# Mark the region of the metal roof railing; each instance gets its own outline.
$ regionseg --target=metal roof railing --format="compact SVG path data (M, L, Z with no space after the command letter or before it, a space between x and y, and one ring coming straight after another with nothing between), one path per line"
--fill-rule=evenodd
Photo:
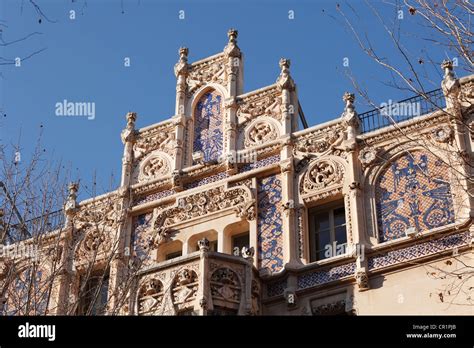
M385 104L378 108L359 114L362 125L361 133L365 133L377 130L382 128L418 117L446 107L446 100L441 88L428 92L424 95L419 95L400 101L392 103L390 102Z

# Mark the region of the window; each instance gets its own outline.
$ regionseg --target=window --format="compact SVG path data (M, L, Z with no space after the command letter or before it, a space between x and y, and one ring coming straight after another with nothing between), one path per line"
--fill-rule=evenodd
M109 275L108 273L104 275L91 275L90 279L87 280L83 290L80 296L80 303L78 311L80 315L101 315L105 314L108 297L108 291Z
M310 210L309 215L311 252L310 257L312 262L343 254L346 252L346 246L347 240L346 227L345 210L342 202L337 205L333 205L323 209L319 208Z
M244 232L246 233L239 234L232 237L232 254L236 256L241 256L241 252L243 247L249 247L249 232Z
M173 252L166 255L165 259L168 260L176 258L182 256L182 252L181 250L179 251Z

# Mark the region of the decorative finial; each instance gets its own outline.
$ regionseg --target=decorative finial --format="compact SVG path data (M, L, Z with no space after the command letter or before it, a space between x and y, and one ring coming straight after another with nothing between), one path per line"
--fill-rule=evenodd
M279 62L279 66L281 70L281 72L289 72L289 70L291 63L290 59L284 58L280 58Z
M450 96L450 100L447 100L447 107L451 107L454 106L455 100L460 91L460 84L458 79L457 79L453 70L453 65L454 67L452 60L447 59L442 62L441 67L444 71L444 77L441 84L443 92L445 96Z
M187 61L188 53L189 53L189 49L186 47L180 47L179 52L180 60L183 60Z
M177 77L180 75L185 75L187 74L188 62L188 57L189 49L185 47L180 47L179 52L179 59L174 68L175 76Z
M224 53L225 53L227 57L240 57L241 53L239 48L237 45L237 40L238 32L236 29L230 28L232 29L229 29L227 34L228 36L228 42L224 49Z
M453 73L453 63L451 60L447 59L443 60L441 67L444 71L444 76L452 75Z
M346 104L345 108L348 109L354 109L354 105L353 104L355 100L355 96L353 93L345 92L342 99Z
M198 246L200 251L209 251L210 242L209 241L207 238L204 238L198 241Z
M345 107L341 117L344 125L347 127L347 140L351 140L355 139L356 135L356 131L360 126L360 120L354 106L355 96L353 93L345 92L342 99L345 103Z
M125 129L122 131L121 136L122 141L125 145L125 143L133 140L133 138L135 131L135 122L137 118L137 114L134 112L128 112L126 115L127 124Z
M232 28L230 28L227 34L229 39L229 43L233 43L235 44L237 43L238 31L236 29Z
M65 206L65 211L66 215L70 215L74 214L77 209L78 205L77 204L77 194L79 187L79 183L77 182L70 182L68 186L68 195L67 200Z
M132 129L134 128L137 117L137 114L134 112L128 112L126 116L127 124L127 128L131 128Z
M295 86L294 82L291 77L289 68L291 63L289 59L283 58L281 58L279 62L279 66L281 70L280 74L276 82L278 82L277 83L281 89L288 89L292 90Z

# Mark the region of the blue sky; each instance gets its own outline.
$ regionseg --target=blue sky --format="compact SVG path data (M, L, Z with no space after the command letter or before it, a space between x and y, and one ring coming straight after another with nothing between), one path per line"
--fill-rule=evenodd
M21 67L0 64L0 105L2 116L0 121L1 141L7 144L16 143L21 132L22 157L26 160L37 139L41 126L46 156L69 163L74 177L89 186L95 171L99 192L108 189L112 174L118 184L123 147L119 135L125 124L125 114L130 110L138 113L138 127L146 126L173 116L176 84L173 67L177 60L179 46L188 46L190 62L222 51L227 41L227 30L232 27L239 30L238 43L244 54L245 92L274 83L279 73L278 62L280 57L291 58L291 70L308 123L312 125L338 117L343 109L341 97L345 90L355 90L344 73L343 58L349 58L350 69L377 103L405 98L412 95L381 84L391 76L369 59L360 49L338 15L335 1L185 1L107 0L85 1L36 0L47 18L42 18L28 1L0 0L0 18L4 41L11 41L38 32L26 40L0 49L0 56L4 58L25 57L39 49L47 49L23 62ZM340 4L369 35L384 57L397 64L402 62L377 20L361 0ZM422 31L415 18L406 12L402 27L409 40L406 45L415 59L428 51L433 60L441 61L448 53L416 38ZM83 117L59 117L55 115L55 104L64 100L94 102L97 107L94 121ZM437 88L441 79L440 71L424 64L434 84L427 83L427 90ZM395 16L395 8L375 0L385 19ZM359 98L357 107L360 113L371 108ZM76 10L76 20L69 20L70 10ZM130 57L131 67L124 67L124 57ZM178 19L179 10L185 10L185 20ZM287 18L290 10L294 11L294 19Z

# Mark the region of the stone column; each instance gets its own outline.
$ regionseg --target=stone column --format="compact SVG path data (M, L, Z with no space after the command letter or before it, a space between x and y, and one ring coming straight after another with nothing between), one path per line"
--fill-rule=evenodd
M186 121L185 109L187 85L186 81L188 74L188 48L182 47L179 50L179 60L174 68L175 75L177 79L176 90L176 101L174 121L175 129L175 155L174 162L172 165L172 170L180 171L184 165L184 145L185 147L184 141Z
M133 167L133 148L136 133L135 129L136 113L130 112L126 114L127 125L120 135L124 144L124 151L122 161L122 176L121 185L117 192L116 201L116 225L117 231L114 242L118 249L113 250L114 255L110 263L108 303L107 309L110 314L117 314L121 313L121 306L125 303L121 303L123 293L122 284L127 272L127 262L130 255L130 248L126 242L130 240L131 230L131 216L129 216L129 209L132 203L132 199L130 190Z
M352 252L356 259L356 270L355 275L359 290L364 290L368 289L368 274L367 261L365 255L365 250L367 243L367 238L365 226L363 201L361 184L362 180L362 173L361 164L358 155L358 148L357 137L360 132L361 123L353 103L355 99L355 95L346 92L343 97L345 104L345 108L341 118L342 125L345 127L345 138L343 142L343 148L348 154L347 158L348 164L346 175L345 186L343 189L344 198L346 206L350 211L345 215L348 222L347 226L350 226L350 236L352 240L348 240L348 248Z
M224 47L224 52L226 60L227 84L227 89L229 96L224 102L225 111L224 130L224 147L223 151L225 157L227 170L231 175L236 173L237 169L236 163L237 159L236 153L237 125L236 115L237 107L237 96L241 91L241 87L242 57L241 52L237 44L238 31L234 29L230 29L228 32L228 44Z
M253 265L254 261L253 258L256 250L252 247L248 248L243 246L241 253L242 257L244 257L247 262L245 266L245 280L243 285L244 289L242 298L244 302L244 305L240 307L243 308L243 313L238 314L251 315L252 313L252 289L253 269Z
M204 238L200 240L199 239L198 243L200 254L200 260L199 271L200 269L199 278L199 286L197 294L198 304L198 315L207 315L208 311L208 306L210 295L210 285L209 264L208 260L209 244L210 244L208 238Z
M67 313L68 297L68 291L70 279L72 273L73 249L71 244L73 235L73 220L79 208L77 201L77 192L79 187L78 183L71 182L68 186L68 196L64 206L65 220L64 230L62 233L61 239L57 246L49 256L52 263L56 265L55 269L59 269L56 274L51 285L52 289L50 300L48 304L48 315L63 315L72 313Z
M470 139L465 139L471 135L467 126L467 119L463 114L461 100L461 88L459 80L456 77L453 70L453 63L449 60L444 60L441 66L444 71L444 77L441 84L442 89L446 99L446 110L449 115L451 124L453 129L455 143L454 144L456 151L454 161L456 168L454 175L456 178L456 191L461 192L472 192L472 184L470 184L468 178L472 177L472 170L468 163L471 159L467 150ZM461 205L460 212L455 212L457 218L465 219L469 217L474 218L474 197L468 194L468 205L464 198L458 200L458 205Z
M295 85L291 77L289 68L290 64L290 59L281 58L279 64L281 71L276 83L281 93L281 120L283 133L282 136L282 145L280 155L280 162L282 185L282 195L283 215L282 213L284 244L284 259L285 267L295 266L299 264L297 250L297 234L295 228L295 207L294 184L293 144L291 137L293 126L292 118L294 107L292 102L292 96L295 90Z

